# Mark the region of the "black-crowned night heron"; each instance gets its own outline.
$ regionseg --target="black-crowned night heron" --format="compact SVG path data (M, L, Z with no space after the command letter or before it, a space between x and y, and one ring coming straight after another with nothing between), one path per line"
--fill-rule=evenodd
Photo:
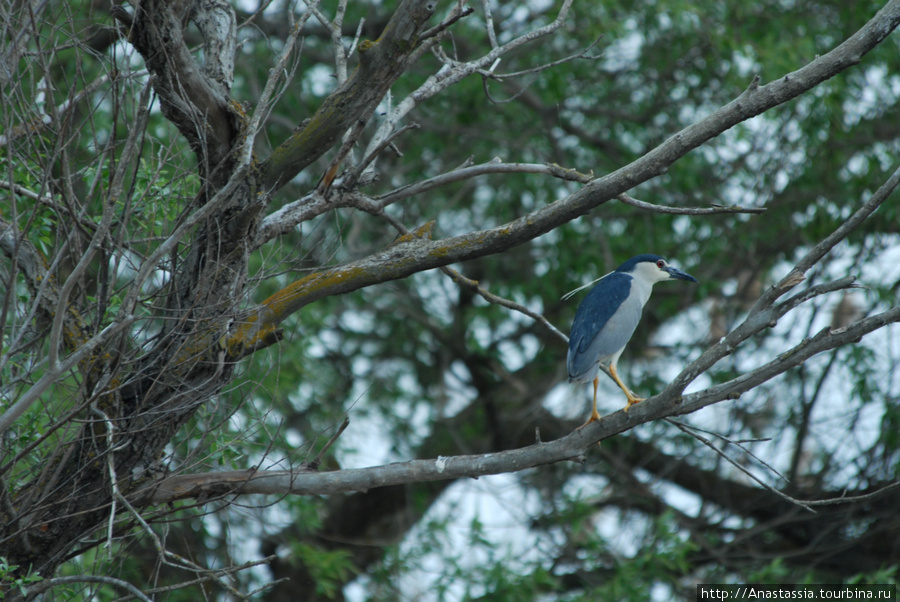
M626 411L635 403L643 400L630 391L617 374L617 362L640 320L643 307L649 298L654 284L663 280L679 279L698 282L694 277L671 266L660 255L642 254L628 260L614 271L599 279L577 309L570 334L567 367L570 382L583 383L593 381L593 409L587 424L600 418L597 408L598 371L601 364L608 366L609 374L626 395L627 399Z

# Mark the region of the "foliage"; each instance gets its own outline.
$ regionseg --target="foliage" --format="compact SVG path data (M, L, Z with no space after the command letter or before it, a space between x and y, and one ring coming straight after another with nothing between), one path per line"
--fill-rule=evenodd
M11 590L8 588L14 588L26 596L28 589L28 585L43 580L41 576L29 572L23 575L18 571L19 567L16 565L9 565L4 557L0 557L0 600L6 597L5 592Z

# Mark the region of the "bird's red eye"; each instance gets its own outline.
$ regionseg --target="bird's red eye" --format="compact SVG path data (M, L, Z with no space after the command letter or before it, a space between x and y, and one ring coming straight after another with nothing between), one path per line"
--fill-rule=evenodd
M658 268L663 269L665 266L666 265L665 261L661 259L662 260L658 260L656 264Z

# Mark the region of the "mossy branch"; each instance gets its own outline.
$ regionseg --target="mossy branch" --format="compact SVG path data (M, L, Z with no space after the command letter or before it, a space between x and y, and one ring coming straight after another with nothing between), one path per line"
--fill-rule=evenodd
M261 187L271 190L278 189L335 145L353 124L359 121L367 121L392 85L407 70L407 61L417 47L419 35L427 24L435 9L434 0L406 0L396 11L378 40L362 42L359 47L360 64L356 72L324 101L314 115L277 148L260 166Z

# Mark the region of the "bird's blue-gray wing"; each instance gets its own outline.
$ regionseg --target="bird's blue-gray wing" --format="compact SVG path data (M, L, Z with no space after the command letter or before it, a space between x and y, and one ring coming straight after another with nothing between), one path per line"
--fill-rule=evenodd
M642 307L639 298L629 296L631 285L631 276L624 274L614 273L603 280L586 296L576 313L570 337L567 361L569 381L582 382L593 379L599 363L604 362L625 346L633 334L641 315Z

